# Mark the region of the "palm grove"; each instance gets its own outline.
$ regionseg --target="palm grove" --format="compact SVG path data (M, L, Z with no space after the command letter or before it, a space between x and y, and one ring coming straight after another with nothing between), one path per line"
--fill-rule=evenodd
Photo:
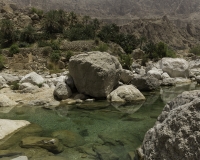
M41 10L34 8L30 9L30 14L37 14L39 18L41 23L41 27L40 31L36 31L33 25L29 25L22 29L18 30L10 19L3 19L1 22L0 35L0 39L1 49L5 48L9 49L9 56L13 56L13 54L19 53L19 48L28 47L37 42L38 47L50 46L52 48L52 52L47 52L47 56L49 56L52 62L56 63L60 59L61 53L59 46L59 42L63 39L67 39L68 41L85 40L93 40L98 47L95 48L96 50L105 51L107 50L109 42L113 42L121 46L125 52L125 54L118 51L117 55L124 68L129 69L132 62L132 59L130 55L131 52L138 47L145 51L145 55L143 58L144 65L148 59L156 59L168 56L174 56L173 52L168 49L167 45L161 42L156 44L150 41L147 41L145 37L137 38L134 35L120 32L120 27L115 24L104 24L97 19L92 19L88 16L78 16L73 12L68 13L61 10L52 10L45 13ZM4 68L3 67L3 57L0 53L0 69ZM67 60L74 54L70 50L66 55ZM104 43L100 45L100 41Z

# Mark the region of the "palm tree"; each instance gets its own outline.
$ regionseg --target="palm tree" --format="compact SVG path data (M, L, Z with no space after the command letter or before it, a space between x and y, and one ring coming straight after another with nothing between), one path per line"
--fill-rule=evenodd
M7 47L13 43L17 38L16 36L16 32L13 24L11 20L3 19L1 25L1 31L0 29L1 33L0 31L1 37L0 35L1 39L1 42L2 46Z
M29 43L33 43L36 39L36 33L34 28L30 25L26 26L28 27L25 27L20 36L20 38L21 40Z
M43 27L47 33L61 33L63 30L63 25L59 24L62 23L58 20L60 20L59 12L55 10L50 10L52 11L47 12L45 17L45 21L44 22Z
M77 16L73 11L69 13L68 18L69 23L70 27L75 26L73 25L77 24L78 20Z
M84 16L82 20L83 20L83 25L86 25L84 26L88 25L89 20L91 19L90 16Z

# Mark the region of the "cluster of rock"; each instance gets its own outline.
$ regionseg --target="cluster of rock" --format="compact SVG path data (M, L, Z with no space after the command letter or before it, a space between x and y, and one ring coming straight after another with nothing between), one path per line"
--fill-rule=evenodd
M199 59L188 62L186 60L179 58L164 58L156 63L149 62L146 67L140 65L134 62L131 67L133 71L122 69L121 65L116 57L110 55L109 53L95 51L93 52L84 53L71 57L69 64L69 72L67 71L58 74L46 75L41 76L34 72L28 74L24 76L20 76L6 73L0 73L0 88L4 88L0 90L1 97L0 98L0 106L12 106L18 104L41 105L52 106L59 105L59 100L65 100L68 104L81 103L87 99L97 99L106 98L112 102L131 102L145 100L145 98L140 91L149 91L156 90L161 85L174 85L178 83L190 83L191 79L199 82L200 74L199 66L200 62ZM13 86L14 82L19 82L18 85L19 90L13 92L9 87L9 85ZM43 94L45 96L39 96ZM33 95L33 93L38 93Z
M161 114L158 118L156 123L153 128L150 129L146 134L144 138L142 147L138 150L140 157L148 160L159 159L163 159L167 160L178 159L187 160L189 159L198 160L200 156L200 147L199 149L200 141L199 142L200 134L199 128L200 124L200 93L199 89L194 91L188 91L184 92L172 101L166 104Z

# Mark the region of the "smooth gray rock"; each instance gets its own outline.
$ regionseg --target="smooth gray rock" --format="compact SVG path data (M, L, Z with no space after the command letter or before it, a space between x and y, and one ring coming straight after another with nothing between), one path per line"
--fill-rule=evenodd
M164 86L173 86L177 83L175 83L175 79L173 78L165 78L164 80L163 78L161 85Z
M56 86L56 87L53 94L54 94L54 96L61 100L67 99L68 98L72 95L72 91L71 90L67 84L63 82L59 82Z
M125 84L129 84L134 76L133 72L129 70L123 69L122 69L120 77L120 81L124 83Z
M11 83L17 81L19 81L20 80L18 76L13 75L6 73L1 73L0 75L8 82L6 83Z
M80 93L92 96L93 97L106 97L113 89L117 84L119 80L120 76L121 69L122 69L121 65L117 59L116 57L112 56L108 53L104 52L94 51L95 52L90 52L83 54L81 54L71 57L69 63L69 70L70 74L73 78L76 87L79 92Z
M147 75L152 76L157 79L160 80L162 79L162 75L163 71L160 69L154 69L156 68L153 69L148 71L147 74Z
M124 85L122 86L121 86L116 89L110 93L107 97L107 99L111 101L112 102L129 102L140 101L145 100L145 98L143 94L136 88L132 85Z
M184 92L178 96L172 101L166 104L161 114L158 118L156 123L153 128L150 129L146 134L144 138L142 147L142 151L144 155L143 159L152 160L162 159L169 160L198 160L200 156L200 140L199 142L200 136L200 132L199 128L200 124L200 93L199 89L194 91L188 91Z
M160 85L159 80L151 76L147 76L148 75L144 76L136 76L132 79L131 84L135 86L137 86L135 87L141 91L146 91L157 90L155 89L159 88Z

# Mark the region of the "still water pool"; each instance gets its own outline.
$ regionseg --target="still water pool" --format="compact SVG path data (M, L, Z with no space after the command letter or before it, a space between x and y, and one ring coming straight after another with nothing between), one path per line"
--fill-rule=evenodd
M61 130L66 130L70 131L72 139L77 137L77 135L82 138L81 140L77 138L77 141L85 140L80 146L78 142L73 141L74 145L65 146L65 150L61 153L54 155L54 156L68 160L77 160L81 159L86 160L118 160L129 160L134 153L137 147L141 145L144 136L147 130L153 126L158 116L166 103L184 91L189 90L200 89L196 84L189 84L187 85L161 88L160 91L144 93L146 100L145 102L138 104L127 104L123 106L119 106L115 104L112 105L105 101L91 102L78 105L67 105L63 104L54 109L47 109L39 107L28 106L16 107L12 109L9 113L0 113L0 118L6 119L27 120L36 125L31 125L33 126L28 128L31 130L31 134L39 136L52 137L53 132ZM23 137L27 136L27 130L25 127L24 131L22 130L3 143L0 143L0 150L13 150L22 152L30 158L28 159L45 159L45 156L53 155L43 150L37 150L37 154L32 154L30 149L23 149L18 145ZM39 134L37 127L37 125L41 126L42 130Z

